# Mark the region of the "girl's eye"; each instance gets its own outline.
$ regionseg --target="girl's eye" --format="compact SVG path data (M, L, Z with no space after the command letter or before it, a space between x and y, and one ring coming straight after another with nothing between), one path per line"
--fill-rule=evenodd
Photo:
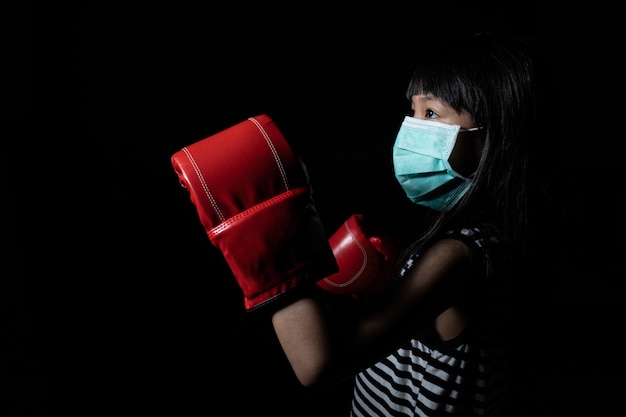
M424 116L428 119L434 119L439 117L439 115L437 113L430 109L427 109Z

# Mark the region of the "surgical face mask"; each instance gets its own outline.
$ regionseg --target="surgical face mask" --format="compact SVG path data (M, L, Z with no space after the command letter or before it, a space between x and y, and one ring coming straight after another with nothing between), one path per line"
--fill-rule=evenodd
M465 177L454 171L449 163L449 159L460 131L473 131L479 128L461 129L459 125L454 125L433 121L427 121L406 116L397 135L393 148L393 164L396 177L409 199L418 204L440 211L447 211L458 202L470 187L473 175Z

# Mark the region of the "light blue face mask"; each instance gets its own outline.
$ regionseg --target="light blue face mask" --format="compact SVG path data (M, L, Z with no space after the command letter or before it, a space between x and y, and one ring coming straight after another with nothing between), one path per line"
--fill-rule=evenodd
M404 120L397 135L393 148L393 164L396 177L409 199L418 204L440 211L446 211L456 204L470 187L473 175L468 178L462 176L453 170L448 161L460 131L473 131L479 128L461 129L459 125L454 125L433 121L422 120L407 116Z

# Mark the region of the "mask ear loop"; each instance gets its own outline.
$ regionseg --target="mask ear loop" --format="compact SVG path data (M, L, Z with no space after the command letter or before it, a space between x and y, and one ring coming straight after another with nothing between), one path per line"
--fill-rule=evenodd
M467 181L473 181L477 171L472 172L470 175L466 176L462 175L451 167L448 162L447 162L450 167L450 170L456 174L459 177ZM460 128L458 132L458 133L465 132L472 132L484 129L481 125L477 127L467 128Z

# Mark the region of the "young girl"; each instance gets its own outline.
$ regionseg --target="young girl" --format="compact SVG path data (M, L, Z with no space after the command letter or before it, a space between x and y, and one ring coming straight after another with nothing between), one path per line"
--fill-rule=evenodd
M533 286L535 258L541 254L540 237L544 179L549 177L555 136L551 133L554 111L545 107L543 72L532 40L481 33L437 48L422 57L407 88L412 114L403 119L392 150L395 176L409 199L433 215L432 224L416 218L418 225L430 224L394 263L393 253L367 273L379 282L392 278L382 290L345 307L327 296L329 277L353 259L341 250L329 247L336 234L327 241L312 201L306 173L269 117L255 117L177 152L171 159L183 186L189 190L212 243L221 249L244 293L244 304L248 310L264 310L269 316L278 339L298 380L307 388L354 378L351 416L366 416L512 415L511 387L519 382L515 374L520 367L527 327L517 320L537 308L527 295L541 292L540 286ZM375 235L371 245L387 250ZM358 221L348 226L359 230Z
M509 392L513 367L512 349L517 309L533 309L533 305L518 305L530 259L535 255L535 214L541 212L539 205L551 142L540 119L549 114L543 106L543 82L535 49L531 40L481 33L436 49L421 59L407 89L412 113L403 120L393 148L394 172L407 197L417 204L431 208L434 215L432 226L409 247L396 272L397 277L381 295L364 303L351 314L338 316L320 297L310 293L274 311L272 321L277 337L299 381L305 386L316 386L356 375L350 416L512 415Z

